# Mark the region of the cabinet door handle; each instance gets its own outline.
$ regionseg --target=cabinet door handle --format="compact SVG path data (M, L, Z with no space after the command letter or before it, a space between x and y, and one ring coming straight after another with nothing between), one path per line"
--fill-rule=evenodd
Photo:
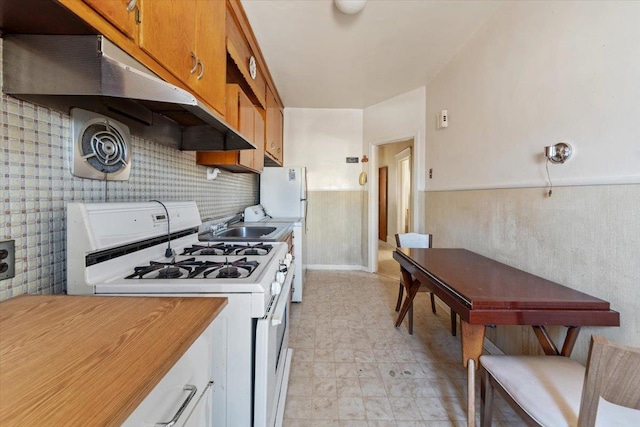
M190 74L192 74L196 71L198 66L199 60L193 51L190 53L193 63L193 65L190 71Z
M185 391L189 391L189 394L178 410L175 414L173 418L168 422L162 422L156 423L155 427L171 427L175 425L191 401L197 392L197 386L186 384L183 389Z
M203 76L205 71L204 66L204 65L198 58L198 60L197 62L200 67L201 72L197 75L197 79L200 80Z
M134 10L136 6L137 2L137 0L129 0L129 1L126 8L127 12L130 12Z

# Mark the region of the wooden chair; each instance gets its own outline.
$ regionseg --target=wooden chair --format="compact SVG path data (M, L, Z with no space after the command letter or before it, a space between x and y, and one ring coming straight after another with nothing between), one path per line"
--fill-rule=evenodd
M431 234L408 233L402 234L395 234L395 236L397 247L412 248L431 248L432 236ZM398 312L401 308L404 289L403 279L401 275L400 279L398 297L395 311ZM413 334L413 304L412 304L407 314L409 324L408 329L409 334ZM455 312L451 311L451 335L456 336L457 325ZM432 312L436 313L435 297L433 293L430 292L430 299ZM429 290L426 286L422 285L419 289L419 292L428 292Z
M492 418L493 388L497 389L505 399L520 415L527 424L533 426L572 426L583 427L606 426L640 426L640 349L611 343L603 337L593 335L586 368L565 356L480 356L480 363L484 369L481 387L481 427L491 426Z

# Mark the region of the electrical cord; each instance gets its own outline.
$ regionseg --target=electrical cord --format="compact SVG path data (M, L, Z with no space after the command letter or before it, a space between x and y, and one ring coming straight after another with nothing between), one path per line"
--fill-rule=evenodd
M547 177L549 182L549 186L548 197L552 197L552 193L553 185L550 177L548 165L549 165L549 159L548 157L546 163L546 167Z
M167 230L168 242L168 246L165 251L165 257L167 258L171 258L174 254L170 244L171 242L170 221L170 217L167 209L165 205L161 201L157 200L150 200L150 202L155 202L160 204L164 209L167 216Z

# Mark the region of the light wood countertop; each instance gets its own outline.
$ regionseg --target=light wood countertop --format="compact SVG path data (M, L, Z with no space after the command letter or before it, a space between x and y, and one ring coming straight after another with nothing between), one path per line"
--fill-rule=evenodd
M148 394L227 304L226 298L104 297L92 296L33 296L16 297L0 303L0 426L42 426L46 425L87 426L119 426Z

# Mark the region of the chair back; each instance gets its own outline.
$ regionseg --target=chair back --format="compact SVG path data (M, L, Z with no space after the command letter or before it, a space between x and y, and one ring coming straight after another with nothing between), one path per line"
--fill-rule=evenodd
M397 247L410 248L431 248L432 240L432 234L408 233L403 233L401 234L395 234L396 244L397 242Z
M599 425L623 425L614 418L640 420L640 348L635 348L612 343L604 337L593 335L591 341L579 413L578 427L591 427ZM614 417L607 420L603 420L603 416ZM600 398L608 401L603 404Z

